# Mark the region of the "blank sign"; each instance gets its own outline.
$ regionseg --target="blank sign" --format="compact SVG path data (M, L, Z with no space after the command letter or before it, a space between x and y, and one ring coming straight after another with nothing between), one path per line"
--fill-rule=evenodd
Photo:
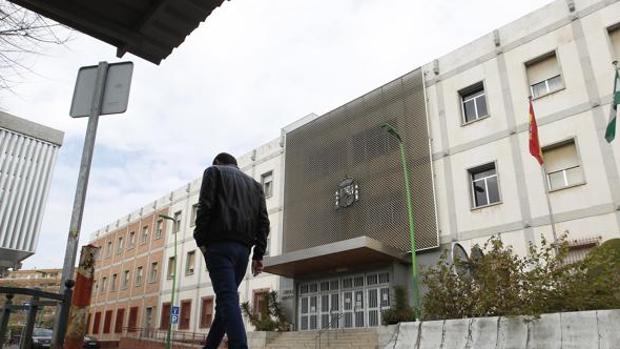
M133 69L133 62L121 62L117 63L109 64L106 79L100 114L101 115L123 113L127 110L128 100ZM76 118L89 116L96 84L98 66L87 66L79 69L70 111L70 116Z

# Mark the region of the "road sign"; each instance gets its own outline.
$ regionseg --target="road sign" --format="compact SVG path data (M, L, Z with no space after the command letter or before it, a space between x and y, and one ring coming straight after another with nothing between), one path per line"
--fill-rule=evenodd
M109 64L105 80L99 115L122 113L126 111L127 107L133 68L133 62L121 62L117 63ZM93 103L94 94L96 87L98 66L86 66L79 69L70 111L70 116L75 118L90 116Z
M180 308L178 306L174 306L172 307L171 308L171 314L173 315L177 315L177 317L180 313Z
M175 314L174 313L171 317L171 323L174 324L178 324L179 320L179 315Z

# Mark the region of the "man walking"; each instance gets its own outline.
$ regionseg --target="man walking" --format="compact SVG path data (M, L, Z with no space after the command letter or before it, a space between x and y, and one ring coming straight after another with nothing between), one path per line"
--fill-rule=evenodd
M264 193L260 184L239 170L236 159L231 154L219 153L213 161L213 165L205 170L203 177L198 204L194 237L199 248L203 252L216 297L216 309L215 318L210 328L205 348L214 349L218 347L226 333L228 337L228 345L230 349L247 348L247 340L239 303L238 288L247 270L250 249L254 246L252 261L252 272L255 276L263 271L262 259L265 251L269 226L269 222Z

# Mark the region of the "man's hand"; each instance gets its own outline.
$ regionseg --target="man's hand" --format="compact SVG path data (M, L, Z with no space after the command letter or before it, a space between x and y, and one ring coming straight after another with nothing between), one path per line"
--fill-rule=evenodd
M263 260L252 260L252 272L253 276L256 276L263 272L264 267L262 261Z

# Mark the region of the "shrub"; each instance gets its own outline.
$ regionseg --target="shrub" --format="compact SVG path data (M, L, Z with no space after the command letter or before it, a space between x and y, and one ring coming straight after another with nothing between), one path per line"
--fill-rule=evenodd
M493 236L484 245L485 255L478 260L469 262L465 267L471 271L471 277L458 277L454 271L455 266L449 264L445 252L436 265L422 272L423 282L428 289L423 304L424 319L435 319L514 315L536 315L551 312L620 308L620 240L607 242L594 250L582 262L566 265L563 261L569 249L563 236L556 246L543 239L539 247L530 243L527 255L521 257L514 254L512 248L504 244L500 238Z
M401 286L395 286L394 289L394 303L393 307L387 310L383 311L382 316L382 321L383 325L387 325L396 324L400 322L411 321L415 321L415 313L413 308L409 304L406 298L406 293L405 289Z
M270 291L267 296L267 301L263 307L257 311L252 310L248 301L241 304L241 307L243 311L257 331L290 331L291 325L285 314L280 302L277 299L277 291Z

